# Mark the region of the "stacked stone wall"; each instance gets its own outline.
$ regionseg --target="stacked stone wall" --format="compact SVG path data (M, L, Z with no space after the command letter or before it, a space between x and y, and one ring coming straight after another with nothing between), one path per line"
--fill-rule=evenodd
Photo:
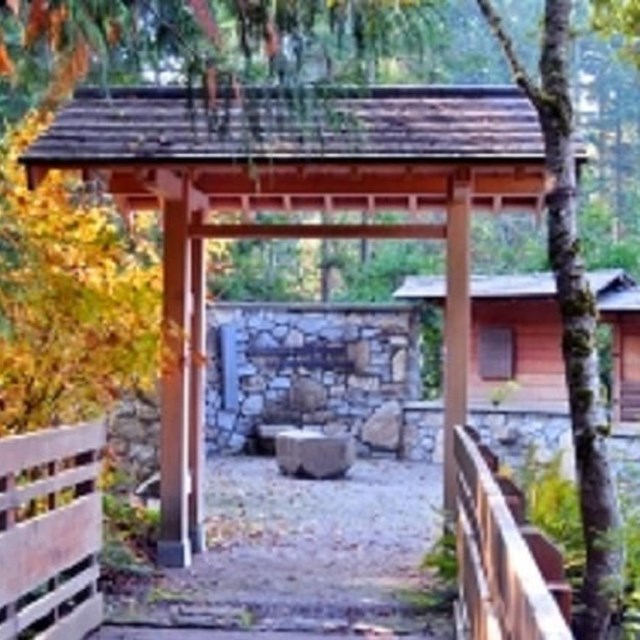
M260 432L265 426L313 429L331 434L350 433L356 437L360 456L381 451L398 453L402 434L402 402L421 398L419 346L420 330L419 312L414 308L396 305L284 305L218 304L208 310L208 356L210 361L206 394L207 445L209 453L235 453L254 450ZM222 327L232 327L233 369L231 376L226 372L224 358L231 358L222 347ZM236 389L226 390L225 385L233 385Z

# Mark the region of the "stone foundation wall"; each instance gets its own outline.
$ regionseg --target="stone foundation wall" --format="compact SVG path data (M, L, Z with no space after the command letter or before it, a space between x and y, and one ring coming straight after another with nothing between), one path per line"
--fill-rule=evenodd
M471 409L468 423L478 431L482 439L503 462L512 467L518 467L522 465L529 450L533 446L538 460L545 461L550 459L559 451L566 451L567 455L563 461L566 473L573 474L571 452L572 447L569 417L561 413L541 412L529 409L489 408L485 409ZM404 420L404 429L402 457L412 460L421 460L440 463L443 459L443 434L444 412L441 402L406 402L403 408Z
M419 313L415 308L397 305L289 305L217 304L208 311L208 355L210 359L206 397L207 446L209 454L234 453L255 450L257 435L264 426L275 428L288 426L322 431L328 433L351 433L356 437L359 453L364 455L378 451L395 452L399 450L402 431L402 401L419 399L421 392L419 350L420 328Z

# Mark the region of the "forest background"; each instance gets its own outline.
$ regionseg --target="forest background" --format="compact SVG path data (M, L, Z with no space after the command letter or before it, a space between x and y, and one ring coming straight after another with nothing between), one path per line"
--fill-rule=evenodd
M383 9L362 27L361 39L341 36L340 28L356 29L352 22L341 27L338 13L327 12L325 21L310 15L318 0L300 3L301 20L318 21L312 33L299 28L300 44L293 39L282 46L284 71L265 56L245 59L239 46L236 59L224 61L241 82L314 81L330 73L332 82L392 84L511 84L512 78L475 4L469 0L413 0L401 12L390 9L394 3L377 3ZM621 268L640 278L640 217L636 214L640 201L640 111L638 69L629 58L628 40L594 32L589 2L579 0L575 6L577 28L572 55L577 126L593 160L581 176L580 236L588 269ZM445 249L438 241L250 240L212 245L209 286L216 299L251 300L318 300L388 301L406 274L443 274ZM72 8L76 32L61 32L58 37L79 39L74 56L67 63L67 74L78 74L78 67L86 67L86 83L134 85L156 82L186 84L198 63L207 57L206 31L196 24L198 2L158 1L122 2L120 17L114 1L102 22L95 19L102 3L77 3L86 10ZM14 71L0 80L0 115L2 128L18 122L31 107L59 99L52 76L61 72L54 48L33 37L33 47L23 48L24 34L8 3L0 18L4 47ZM473 217L473 270L477 273L514 273L548 269L546 227L541 217L515 213L502 215L478 214ZM521 57L533 68L540 35L541 1L503 0L496 4L507 18ZM216 15L221 29L232 41L238 24L230 3L221 2ZM278 224L282 215L263 210L255 215L265 224ZM387 220L401 219L403 214L392 211L376 214ZM305 47L304 64L291 63L301 46ZM337 213L344 221L355 214ZM347 3L328 2L336 8ZM371 218L366 211L356 217Z

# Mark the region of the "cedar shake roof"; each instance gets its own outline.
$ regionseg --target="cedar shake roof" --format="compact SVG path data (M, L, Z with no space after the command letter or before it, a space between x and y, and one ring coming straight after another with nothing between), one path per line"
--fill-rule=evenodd
M552 272L538 273L498 275L472 275L470 282L471 297L487 299L556 297L556 287ZM419 299L435 301L444 299L446 295L446 282L443 276L408 276L400 288L395 291L393 296L398 299ZM595 294L599 298L606 294L614 296L635 288L635 281L621 269L590 271L587 275Z
M511 163L544 161L543 144L536 113L519 89L507 86L405 86L401 87L339 88L295 91L270 88L243 88L241 99L222 90L214 109L207 115L201 93L191 100L185 88L112 88L107 97L102 89L81 89L57 115L51 127L21 158L26 165L77 166L94 164L219 163L233 161L372 161L467 162L471 161Z

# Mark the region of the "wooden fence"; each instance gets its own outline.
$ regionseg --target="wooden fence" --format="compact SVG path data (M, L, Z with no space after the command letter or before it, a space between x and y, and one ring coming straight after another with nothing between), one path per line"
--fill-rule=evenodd
M573 638L568 625L571 614L571 589L565 580L562 556L555 546L539 531L524 521L524 499L520 491L509 480L498 475L498 460L488 449L479 443L477 435L470 429L456 427L454 440L458 486L458 527L459 599L457 609L458 626L466 637L476 640L568 640Z
M102 597L97 588L99 569L97 557L101 544L102 513L100 493L97 484L100 468L100 454L105 438L104 426L99 423L65 427L0 439L0 640L19 638L40 638L50 640L78 640L100 624L102 619Z

